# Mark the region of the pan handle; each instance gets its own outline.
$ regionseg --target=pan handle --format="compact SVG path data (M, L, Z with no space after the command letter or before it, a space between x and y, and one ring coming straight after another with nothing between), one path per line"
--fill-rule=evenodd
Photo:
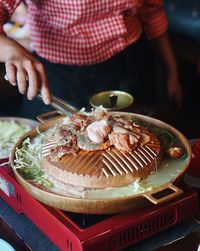
M42 123L50 120L59 118L64 117L64 114L58 110L55 110L41 114L37 116L37 120L41 122Z
M167 186L165 185L164 187L162 186L157 189L154 189L151 191L143 194L143 198L144 197L154 204L161 204L175 198L179 196L183 193L183 190L172 184L170 184Z
M73 114L79 111L78 110L78 109L65 101L64 100L59 98L54 95L52 95L52 101L50 105L52 107L56 110L42 114L37 116L37 118L40 122L44 122L49 120L57 118L62 117L66 115L68 116ZM36 97L41 100L42 100L42 98L41 94L37 94L37 96Z

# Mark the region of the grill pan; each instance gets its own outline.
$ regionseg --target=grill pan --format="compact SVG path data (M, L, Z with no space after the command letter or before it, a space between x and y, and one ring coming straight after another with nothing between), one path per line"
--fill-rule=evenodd
M160 204L172 200L184 192L178 187L189 164L191 157L191 149L188 141L183 134L173 127L168 124L156 119L146 116L132 113L120 112L110 112L111 115L121 115L126 117L127 119L138 120L150 125L153 126L165 129L172 133L180 142L184 146L187 156L182 167L180 172L174 178L170 178L165 182L157 187L152 189L151 191L122 197L101 199L97 198L93 199L85 199L68 196L53 192L44 187L32 183L22 177L16 169L14 164L16 148L20 148L24 139L28 137L32 139L38 135L38 129L33 129L27 133L18 141L13 150L11 159L12 167L17 179L24 189L41 202L50 206L64 210L79 213L102 214L109 214L129 211L144 207L152 204ZM42 123L38 128L40 132L44 132L56 124L62 121L63 118L59 115L59 118L52 119ZM166 192L170 189L170 193ZM159 196L155 195L159 194ZM159 178L159 171L158 176Z

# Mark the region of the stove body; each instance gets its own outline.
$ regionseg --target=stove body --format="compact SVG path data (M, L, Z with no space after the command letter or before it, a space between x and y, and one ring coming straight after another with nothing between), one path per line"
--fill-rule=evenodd
M181 188L184 190L184 194L166 203L159 205L151 205L142 209L137 210L133 212L111 215L86 215L67 212L54 208L50 207L39 202L26 192L23 188L17 181L11 168L7 165L0 167L0 195L18 214L23 213L59 248L64 251L80 251L84 250L89 251L110 251L122 249L173 226L185 220L196 216L199 210L198 199L198 195L194 190L183 184ZM188 204L190 208L188 211Z

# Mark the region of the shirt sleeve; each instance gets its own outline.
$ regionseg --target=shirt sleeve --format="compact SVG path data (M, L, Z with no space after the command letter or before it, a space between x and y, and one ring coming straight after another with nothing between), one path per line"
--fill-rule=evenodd
M145 32L148 39L152 39L158 37L164 33L165 33L168 27L168 22L164 9L163 4L163 0L144 0L144 4L143 5L140 9L139 11L139 15L141 19L144 31Z
M15 10L21 1L22 0L1 0L0 7L0 33L5 33L3 27L3 25L7 22L8 22L12 15Z

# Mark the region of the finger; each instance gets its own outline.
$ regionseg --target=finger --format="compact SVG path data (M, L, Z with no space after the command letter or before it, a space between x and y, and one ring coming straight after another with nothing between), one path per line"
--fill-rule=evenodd
M27 93L27 97L30 101L31 100L35 97L36 97L36 96L38 92L38 79L37 72L32 63L30 61L28 64L27 62L26 68L28 79L29 85Z
M8 81L14 86L18 85L17 84L16 75L16 69L15 65L9 62L7 62L5 63L6 71L6 76Z
M51 95L50 90L48 86L46 75L46 73L43 65L41 64L37 64L38 74L40 79L41 87L41 93L43 100L46 105L49 105L51 102Z
M26 80L26 72L22 67L18 67L17 70L17 83L19 91L21 94L25 94L26 92L27 85Z

